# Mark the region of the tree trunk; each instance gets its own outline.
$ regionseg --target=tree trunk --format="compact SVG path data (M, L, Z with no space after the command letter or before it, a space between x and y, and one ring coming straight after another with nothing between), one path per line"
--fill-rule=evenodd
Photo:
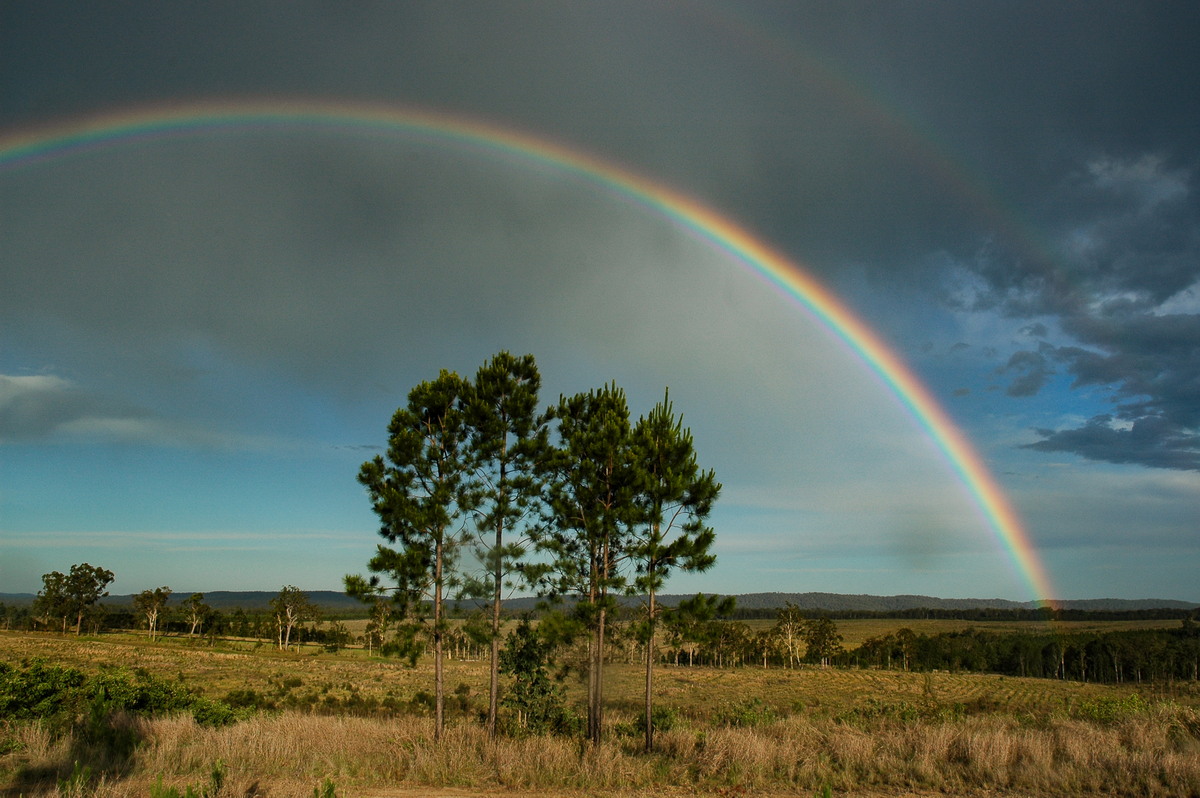
M497 512L497 525L495 543L495 561L493 565L493 597L489 679L489 700L487 728L489 738L495 739L498 710L498 679L502 593L503 565L502 553L504 518L502 513ZM507 438L503 441L498 484L505 490L507 447Z
M439 538L436 544L435 555L434 602L434 629L435 679L435 742L441 742L444 726L444 666L443 662L442 593L443 541Z
M593 668L595 675L593 686L594 691L592 712L590 714L590 727L591 739L594 745L599 746L601 741L603 716L602 707L603 683L604 643L606 618L606 608L602 605L599 613L597 626Z
M655 628L655 596L653 586L649 589L648 614L648 629L646 649L645 698L645 752L650 753L653 749L652 696L652 677L654 654Z

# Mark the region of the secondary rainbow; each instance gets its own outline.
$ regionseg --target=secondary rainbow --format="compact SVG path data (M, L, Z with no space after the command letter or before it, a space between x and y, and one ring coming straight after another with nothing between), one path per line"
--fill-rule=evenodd
M1049 602L1054 595L1048 575L1007 497L967 439L922 382L881 338L794 260L777 251L731 219L683 193L610 162L539 137L475 119L413 108L332 102L253 101L157 106L97 115L34 131L0 136L0 173L47 161L135 142L227 130L315 128L405 134L542 163L575 175L676 222L754 272L795 301L844 342L876 373L939 447L976 502L988 526L1006 548L1036 599Z

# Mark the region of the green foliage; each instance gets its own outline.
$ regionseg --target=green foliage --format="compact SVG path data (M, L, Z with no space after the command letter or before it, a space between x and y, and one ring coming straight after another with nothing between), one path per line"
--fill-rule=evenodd
M554 684L547 672L553 647L526 618L519 625L509 634L499 660L500 673L513 676L513 684L501 703L514 714L508 726L512 732L534 734L575 732L578 727L578 718L565 707L562 685Z
M36 659L22 670L0 662L0 717L16 719L49 718L69 710L77 709L85 699L84 683L88 680L82 672L58 666L50 666Z
M319 787L314 787L313 794L313 798L337 798L334 782L330 778L326 777L323 782Z
M51 665L36 660L21 668L0 663L0 716L16 719L48 719L52 721L73 718L85 718L84 727L92 736L110 734L102 729L109 718L117 712L138 715L162 715L181 712L190 713L198 722L208 725L224 725L243 717L229 705L195 695L179 685L153 677L145 671L133 671L123 668L108 668L90 676L72 668Z
M1147 714L1153 706L1136 692L1125 696L1115 697L1101 697L1085 699L1077 704L1071 713L1076 718L1104 724L1115 724L1133 717Z
M664 732L673 730L680 725L680 714L676 708L655 705L652 709L651 715L653 732ZM645 725L645 713L643 709L633 721L621 724L616 727L617 734L628 737L634 737L644 733Z
M654 594L662 587L671 570L677 568L688 572L705 571L716 562L710 551L716 533L705 522L721 489L713 471L701 471L697 462L691 432L682 426L682 418L676 415L668 396L647 415L638 419L630 438L637 483L632 499L636 509L635 530L628 552L639 568L633 587L637 594Z
M774 709L768 705L760 698L755 697L739 703L727 704L719 708L715 714L715 720L719 725L739 727L755 727L775 722L778 717Z
M39 591L34 607L36 612L46 617L60 619L64 631L70 621L74 621L76 635L80 633L84 618L93 611L98 599L108 595L106 588L115 578L111 571L86 563L72 565L68 575L57 571L42 575L43 590Z
M91 785L93 777L92 767L75 760L71 776L64 779L59 779L57 785L59 795L65 798L82 798L92 792Z
M221 794L227 773L227 769L222 760L217 760L211 772L209 784L205 786L186 785L182 791L177 787L163 786L161 774L156 780L156 784L151 786L149 794L150 798L218 798Z

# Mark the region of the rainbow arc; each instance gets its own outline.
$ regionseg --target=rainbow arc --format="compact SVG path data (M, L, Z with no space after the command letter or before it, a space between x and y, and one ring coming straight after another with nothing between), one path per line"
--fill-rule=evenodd
M152 140L230 130L297 128L352 130L426 137L540 163L578 176L683 227L729 256L732 261L760 276L840 338L876 374L936 444L971 495L992 533L1004 545L1035 598L1048 603L1053 595L1050 579L1014 508L978 453L925 385L883 340L795 260L776 250L731 219L699 201L658 182L607 161L539 137L477 120L419 109L334 102L263 102L192 103L178 106L158 106L98 115L42 130L0 136L0 173L90 152Z

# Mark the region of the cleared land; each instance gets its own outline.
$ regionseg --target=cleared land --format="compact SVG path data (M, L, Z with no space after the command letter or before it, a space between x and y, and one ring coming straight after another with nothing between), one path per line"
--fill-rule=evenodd
M0 660L11 663L37 658L91 672L106 666L140 668L217 699L249 690L286 708L222 728L204 728L188 718L131 721L143 742L122 768L77 790L70 782L79 747L41 724L6 724L0 738L0 795L94 795L101 798L147 794L159 776L168 787L204 789L218 761L225 770L221 795L311 796L329 778L338 796L483 795L811 795L828 786L834 795L960 795L1111 794L1185 796L1200 794L1200 697L1195 684L1107 686L983 675L856 670L660 667L656 682L657 704L676 711L675 727L660 734L657 754L641 754L637 735L625 734L640 704L641 670L637 664L613 663L606 672L610 730L604 747L591 751L572 738L534 737L487 740L475 719L486 696L486 662L454 660L447 664L452 721L445 745L435 746L421 694L433 690L427 662L412 669L356 651L339 654L277 652L267 646L226 651L176 637L151 646L142 636L117 635L80 639L0 632ZM576 676L565 682L574 700L583 695ZM386 711L388 717L351 716Z

